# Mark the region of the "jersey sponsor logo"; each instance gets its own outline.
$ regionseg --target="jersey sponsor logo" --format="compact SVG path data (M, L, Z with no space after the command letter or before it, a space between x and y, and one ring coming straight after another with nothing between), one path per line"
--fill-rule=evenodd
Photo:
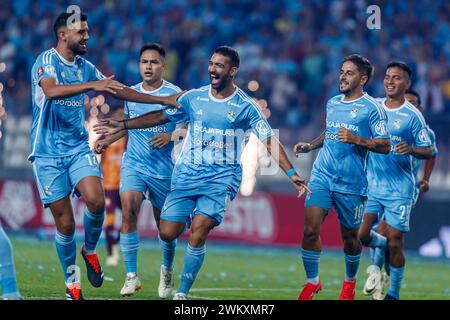
M219 136L234 136L234 130L232 129L225 129L225 130L217 128L213 128L203 127L200 123L202 122L194 123L194 132L197 132L209 134Z
M203 111L204 110L200 109L196 111L195 114L201 116L203 115Z
M236 108L241 108L241 106L239 104L229 101L227 104L231 106L238 107Z
M210 100L207 98L197 97L196 100L199 101L209 102Z
M395 111L397 112L394 114L401 116L408 117L410 116L406 113L403 113L399 111Z
M327 122L327 127L335 128L339 128L343 127L349 130L357 132L359 131L359 127L354 125L340 122L328 121Z
M421 130L419 134L419 138L420 142L425 143L429 143L430 141L428 134L428 132L426 128L425 128Z
M386 135L387 133L387 127L385 121L379 121L375 126L375 130L376 134L381 135Z
M365 105L363 104L357 103L352 104L355 106L361 107L365 107Z
M358 110L354 108L354 110L353 108L350 112L350 117L354 119L355 118L356 118L358 114Z
M137 131L141 132L158 133L166 133L168 131L166 126L156 126L152 127L143 129L134 129Z
M77 76L80 82L83 81L82 71L79 69L76 71L77 75Z
M397 119L395 120L394 120L393 124L394 126L397 130L400 129L401 124L401 120Z
M229 111L227 115L227 120L228 118L229 122L234 122L236 118L236 112L232 111Z
M82 107L82 105L83 105L81 100L69 100L59 99L55 101L55 104L58 105L70 107Z
M166 113L169 115L173 115L177 113L177 109L175 108L168 108L167 110L166 108Z
M271 130L270 126L269 126L265 120L259 120L257 124L256 125L256 130L260 135L264 136L268 134Z

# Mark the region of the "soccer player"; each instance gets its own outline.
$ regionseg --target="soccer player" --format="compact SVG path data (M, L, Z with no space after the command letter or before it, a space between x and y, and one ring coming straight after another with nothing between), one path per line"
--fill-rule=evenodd
M120 238L120 244L123 255L127 273L124 285L120 292L124 296L130 296L142 288L137 273L137 258L139 242L139 237L137 228L138 216L142 204L148 190L148 200L152 203L154 216L158 227L163 204L170 190L171 177L173 169L172 152L174 144L171 140L172 133L175 129L175 123L168 123L146 129L132 130L128 131L128 143L121 170L121 182L120 195L123 206L122 222ZM165 96L180 92L180 88L163 79L163 73L167 66L165 60L166 50L157 43L143 45L140 51L139 69L143 82L136 84L133 88L143 93L161 96ZM177 240L168 242L158 239L163 253L158 292L161 298L166 298L171 294L173 287L173 263ZM125 102L125 116L130 119L138 117L148 112L161 110L165 107L161 105L139 104L131 102ZM127 132L125 130L96 142L96 148L99 153L113 142L125 136Z
M104 178L103 182L105 191L106 215L105 227L104 228L107 251L106 266L117 266L119 261L119 248L118 244L119 238L119 231L115 228L116 208L122 209L119 191L120 185L120 172L122 164L122 159L126 144L126 139L120 139L109 146L102 154L100 164ZM113 111L112 116L114 118L123 118L123 108L118 108Z
M13 253L13 249L8 237L3 229L2 225L0 220L0 276L2 292L2 298L5 300L23 300L23 298L20 294L18 289L15 270L14 263ZM4 121L7 117L2 96L0 94L0 121Z
M151 127L171 122L189 122L188 133L180 155L175 165L172 177L171 190L163 206L160 223L160 237L163 241L172 242L185 230L186 224L190 224L188 243L185 255L180 287L174 295L175 300L187 299L188 292L193 284L203 263L206 251L205 245L209 232L221 223L228 204L237 194L242 176L242 170L239 163L238 138L245 136L243 131L241 136L238 132L251 129L265 144L269 151L297 189L300 195L309 190L304 180L297 175L282 146L275 137L272 129L254 101L238 87L233 82L238 71L240 59L236 50L227 46L221 46L215 50L209 62L210 85L188 91L179 98L180 109L171 109L146 114L134 119L126 119L122 121L104 120L94 127L99 134L113 134L124 130Z
M340 297L341 300L353 300L355 295L356 278L360 260L362 246L357 236L366 200L367 181L366 176L366 160L369 151L387 154L390 148L389 137L386 127L386 114L373 98L363 91L372 74L373 68L368 59L358 55L352 55L345 58L340 71L339 84L339 90L341 94L330 99L327 103L326 130L316 139L310 143L299 142L294 148L295 154L308 152L323 147L314 163L309 184L312 194L307 195L305 205L304 231L302 245L302 258L307 278L307 282L299 296L298 300L310 300L322 287L319 277L319 263L321 252L320 230L321 225L333 205L338 215L344 248L346 272Z
M83 199L87 207L84 214L85 242L81 249L81 253L86 263L89 281L95 288L103 284L103 273L95 249L101 232L104 218L105 202L101 179L102 175L94 154L89 149L87 132L84 127L84 106L85 92L92 90L107 92L119 99L131 101L177 106L176 97L158 97L140 93L113 80L113 76L106 78L88 61L81 57L86 53L89 34L86 14L61 13L54 22L54 32L57 39L57 46L40 54L32 68L32 91L33 117L31 137L31 151L29 158L33 166L35 178L43 205L50 208L54 218L57 230L55 238L56 248L66 281L66 299L83 299L75 263L76 247L74 240L75 224L69 196L74 188Z
M394 61L387 65L385 73L384 82L386 97L378 100L387 114L388 120L388 128L391 139L391 149L388 155L381 155L373 153L369 155L368 173L369 187L368 194L369 198L365 209L364 220L359 233L362 243L373 248L378 248L388 252L389 258L385 263L389 265L390 285L384 300L397 300L400 296L400 290L404 272L405 260L403 249L404 238L409 229L409 223L410 213L416 201L419 192L414 163L415 159L428 159L432 157L432 150L426 123L421 113L405 99L405 93L411 84L411 69L404 62ZM386 237L372 230L373 223L380 219L386 224L385 229ZM372 267L368 280L372 280L372 286L376 287L379 280L380 268ZM370 283L366 283L365 291L370 293Z

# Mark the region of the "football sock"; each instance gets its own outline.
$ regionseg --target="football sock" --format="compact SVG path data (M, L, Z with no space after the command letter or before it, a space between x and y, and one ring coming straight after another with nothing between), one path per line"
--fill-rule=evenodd
M380 269L381 270L384 264L385 257L385 253L383 249L376 247L378 248L371 248L371 251L373 251L372 264L378 266Z
M159 244L161 248L162 252L162 264L166 269L170 269L170 271L173 267L173 264L177 242L177 239L174 240L170 242L166 242L161 239L158 234L158 236Z
M306 272L307 282L317 285L319 281L319 263L320 259L321 251L313 251L302 249L301 254L305 271Z
M387 238L381 235L374 231L372 231L370 232L371 236L371 240L369 244L369 246L373 248L378 247L383 249L386 248L387 244Z
M86 207L84 213L84 220L83 220L85 232L85 244L84 248L86 253L95 253L96 246L100 237L105 214L104 213L98 214L91 213Z
M387 293L388 294L396 298L397 299L399 299L399 293L401 288L401 284L403 279L404 269L404 267L396 268L391 265L390 266L390 284L389 289Z
M360 262L361 254L362 253L355 255L350 255L346 253L345 254L345 268L346 266L345 279L347 281L351 281L355 279L357 274Z
M127 273L132 273L130 272L137 273L137 256L139 244L139 237L137 229L136 231L129 233L120 233L120 245Z
M186 294L188 293L203 263L206 251L206 246L198 248L191 247L189 243L188 243L184 260L184 264L183 271L181 278L181 283L180 287L178 291Z
M12 246L0 223L0 274L1 284L3 295L8 294L16 293L18 291L17 287L15 270L14 266L13 251Z
M69 235L65 235L57 231L55 237L55 244L58 255L63 272L66 280L66 284L70 285L69 284L80 281L77 277L77 268L75 264L76 258L76 243L74 239L74 234Z

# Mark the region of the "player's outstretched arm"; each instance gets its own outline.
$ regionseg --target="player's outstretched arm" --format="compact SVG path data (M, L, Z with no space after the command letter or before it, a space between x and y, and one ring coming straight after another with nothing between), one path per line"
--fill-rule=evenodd
M376 139L367 139L360 136L354 134L349 130L345 128L341 127L338 132L338 138L340 142L344 142L361 146L371 151L376 153L387 154L390 152L391 147L390 142L390 138Z
M318 148L322 148L325 137L325 132L322 133L322 134L310 143L300 142L295 145L293 150L295 155L297 156L297 158L300 153L307 153Z
M101 137L95 142L93 151L97 154L102 154L104 150L106 150L111 144L127 135L127 131L124 130L110 136L102 137Z
M141 129L151 127L158 125L164 124L170 121L164 114L164 112L160 110L156 111L150 112L135 118L129 119L116 120L110 119L106 119L100 120L98 124L94 125L94 131L98 134L109 136L115 134L119 132L124 131L131 129Z
M267 139L264 143L268 151L272 156L282 170L287 174L294 186L298 192L298 197L300 197L305 191L311 193L310 189L309 189L305 180L301 178L296 172L293 166L289 160L286 153L284 148L281 144L276 137L272 136Z
M185 91L180 92L172 95L163 97L161 96L155 96L147 94L141 93L137 91L125 86L122 90L118 90L118 91L112 94L115 98L127 101L150 104L159 104L177 108L178 110L180 107L178 103L177 100Z
M406 143L406 142L402 141L395 146L395 151L400 154L410 154L416 158L421 159L429 159L433 158L432 147L423 147L411 146Z
M126 86L117 81L113 80L114 76L113 75L104 79L95 81L78 84L68 85L62 85L56 83L56 79L51 77L45 78L40 81L40 85L45 95L46 99L55 99L69 97L77 95L92 90L106 92L114 95L125 88Z

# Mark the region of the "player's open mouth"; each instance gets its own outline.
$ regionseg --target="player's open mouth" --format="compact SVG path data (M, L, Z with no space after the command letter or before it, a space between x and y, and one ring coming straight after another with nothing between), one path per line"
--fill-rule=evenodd
M395 90L395 86L386 86L387 91L391 91Z
M148 77L152 77L153 75L153 73L151 72L145 72L144 75Z
M214 74L210 74L211 83L213 84L217 84L219 81L220 77L218 75Z
M79 43L82 48L85 49L87 48L86 42L82 42L84 43Z

